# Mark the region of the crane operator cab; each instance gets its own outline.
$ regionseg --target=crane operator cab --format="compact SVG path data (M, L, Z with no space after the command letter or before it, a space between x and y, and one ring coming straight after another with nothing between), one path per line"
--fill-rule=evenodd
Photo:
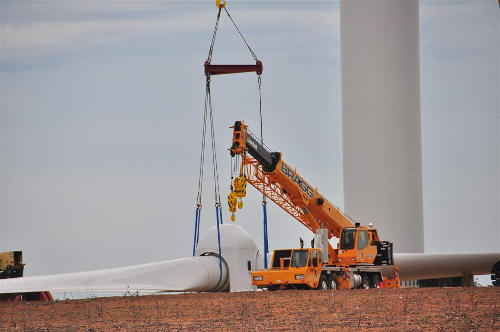
M356 222L356 227L348 227L342 229L338 246L338 260L339 264L344 264L361 263L379 265L393 265L392 243L385 241L380 241L376 228L361 226Z
M385 287L391 287L388 279L381 274L379 265L392 265L392 243L379 240L376 229L356 224L356 227L346 227L341 230L339 243L334 258L323 257L322 253L328 255L328 250L320 246L315 248L283 249L274 250L270 269L252 271L252 284L260 288L265 288L269 290L286 289L323 289L346 288L363 288L378 287L383 279ZM395 287L399 285L394 283Z

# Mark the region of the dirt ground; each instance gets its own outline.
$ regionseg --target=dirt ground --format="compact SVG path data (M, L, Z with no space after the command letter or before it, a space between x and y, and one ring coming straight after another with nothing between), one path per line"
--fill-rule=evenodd
M382 331L390 330L399 331L432 330L455 331L481 331L500 330L500 287L483 288L418 288L320 291L291 291L228 293L216 293L113 297L78 300L56 301L52 303L33 302L17 303L0 303L0 331L197 331L201 330L234 331L260 331L323 330L340 331L359 330Z

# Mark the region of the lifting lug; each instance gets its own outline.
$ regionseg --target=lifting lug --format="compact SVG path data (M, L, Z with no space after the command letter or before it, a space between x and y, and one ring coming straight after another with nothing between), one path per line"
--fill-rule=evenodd
M224 8L226 4L226 0L216 0L215 3L218 8Z

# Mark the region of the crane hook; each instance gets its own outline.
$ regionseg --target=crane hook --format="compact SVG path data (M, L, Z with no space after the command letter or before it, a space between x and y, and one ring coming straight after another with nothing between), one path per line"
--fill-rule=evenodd
M218 8L224 8L226 4L226 0L216 0L215 3Z

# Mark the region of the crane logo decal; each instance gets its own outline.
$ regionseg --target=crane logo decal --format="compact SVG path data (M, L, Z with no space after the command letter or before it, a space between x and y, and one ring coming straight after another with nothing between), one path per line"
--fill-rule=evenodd
M255 141L254 140L254 139L250 134L247 139L246 143L249 145L256 151L258 150L258 147Z
M314 194L314 190L298 175L290 168L283 162L282 161L281 171L300 187L300 189L304 192L311 198L313 198Z

